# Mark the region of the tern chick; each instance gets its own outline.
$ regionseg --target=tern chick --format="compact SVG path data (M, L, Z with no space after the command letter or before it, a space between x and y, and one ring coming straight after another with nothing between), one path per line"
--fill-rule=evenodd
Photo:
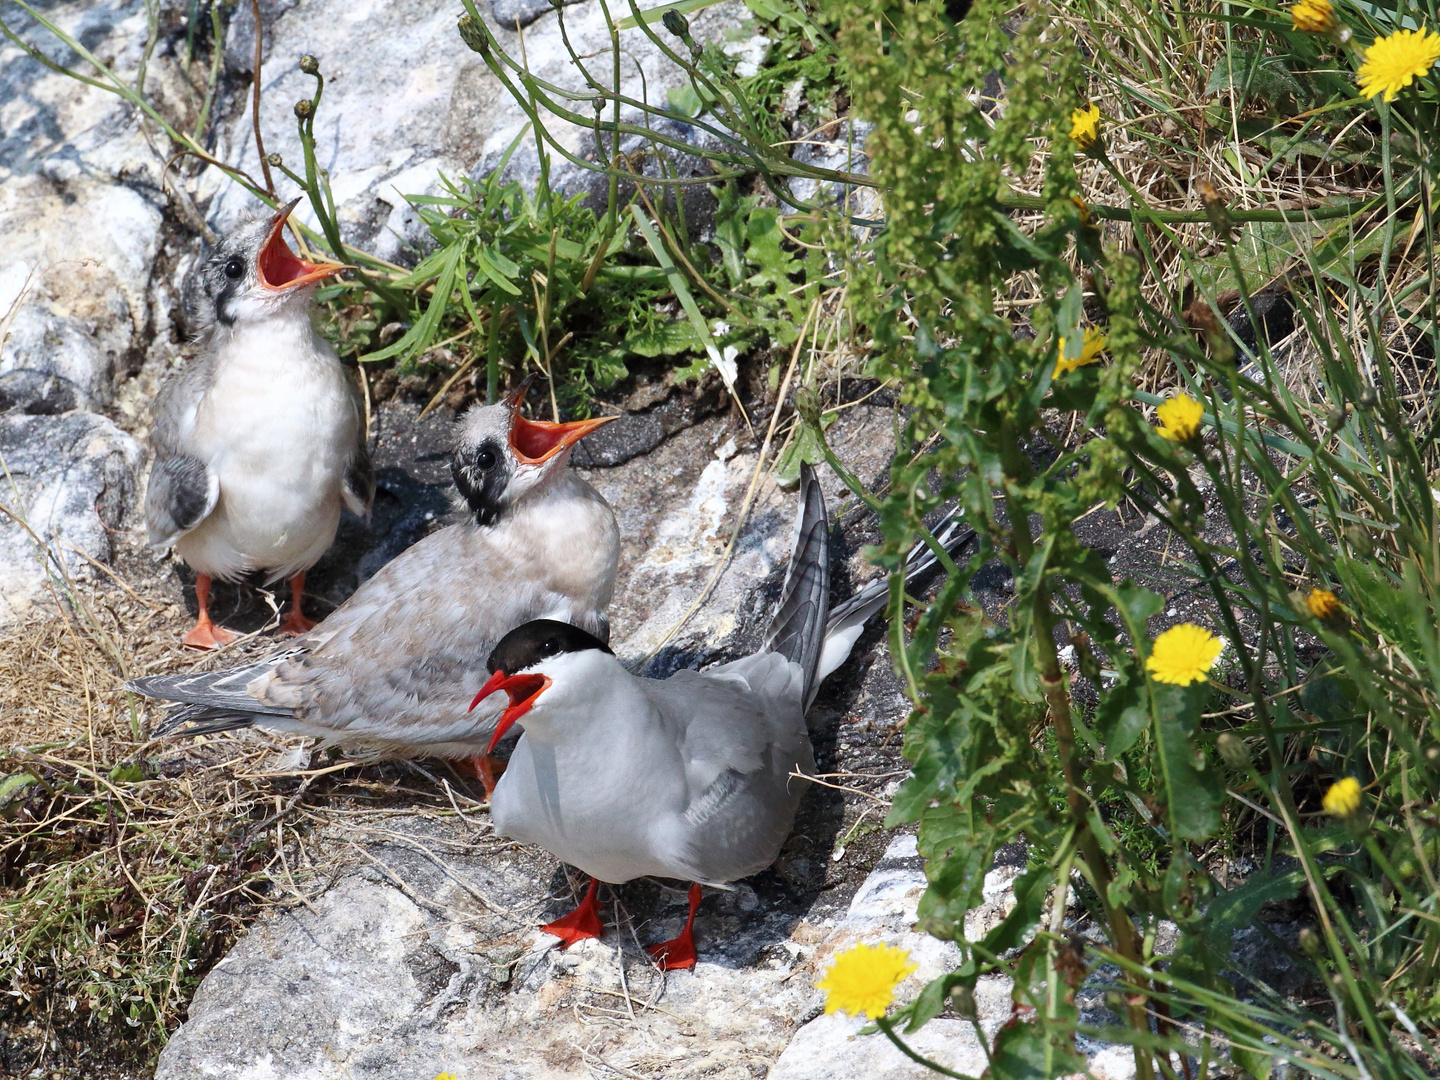
M154 453L145 504L149 541L156 548L169 548L196 571L197 623L183 639L186 645L207 650L228 643L235 635L213 624L207 607L212 579L233 580L253 571L266 571L266 584L288 577L293 600L280 632L300 634L314 626L301 611L305 572L331 546L344 505L360 516L368 514L374 490L373 472L364 441L364 407L359 387L313 324L311 309L315 285L347 267L315 264L294 255L281 234L294 202L274 214L247 222L223 239L199 266L198 316L203 328L201 355L164 385L157 397L151 443Z
M486 752L504 699L489 712L466 713L486 675L485 660L500 638L517 625L542 617L573 623L602 641L608 639L608 612L619 554L619 532L612 509L600 494L565 465L574 442L613 417L559 424L530 421L518 414L523 387L502 404L474 407L459 419L451 469L467 508L467 518L427 536L388 563L312 631L263 660L225 671L143 677L126 684L140 694L181 703L155 730L156 738L190 725L187 733L199 734L252 726L312 736L366 756L474 759ZM476 769L488 789L494 786L488 760L476 760Z
M689 916L679 937L650 948L667 969L694 967L693 921L701 896L699 883L725 884L758 872L773 863L792 828L803 790L815 768L804 716L821 681L844 662L866 621L889 600L888 580L881 578L831 613L828 598L828 523L819 485L808 466L802 468L800 521L779 607L759 653L701 671L682 670L661 681L632 675L601 641L572 626L538 620L509 632L490 655L491 678L476 695L477 706L502 690L509 701L494 732L496 741L518 720L525 730L491 799L496 833L541 847L593 878L578 910L544 928L567 944L602 931L595 901L598 881L617 883L648 875L692 881ZM939 539L952 549L969 540L950 525ZM911 577L929 570L934 558L919 558L911 564Z

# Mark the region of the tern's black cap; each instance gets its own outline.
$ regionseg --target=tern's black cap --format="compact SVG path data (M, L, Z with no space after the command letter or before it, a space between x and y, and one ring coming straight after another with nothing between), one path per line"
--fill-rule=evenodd
M497 645L490 655L488 665L490 672L502 671L511 674L524 670L546 659L563 653L578 652L594 649L613 655L606 644L584 630L569 624L549 619L541 619L528 622L509 632Z

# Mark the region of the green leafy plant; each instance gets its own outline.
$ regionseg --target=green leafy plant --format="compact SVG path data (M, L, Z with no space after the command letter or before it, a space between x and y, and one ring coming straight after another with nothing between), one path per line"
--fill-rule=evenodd
M1003 5L979 2L957 23L940 3L835 2L832 14L857 114L877 125L868 145L886 210L883 232L849 271L850 304L875 338L875 373L900 379L913 410L887 497L875 500L888 539L878 558L896 570L917 541L935 546L922 517L953 499L979 534L979 551L948 571L940 591L908 625L894 596L891 648L915 704L904 747L914 769L892 807L891 824L917 823L930 886L919 908L923 927L960 944L965 961L896 1016L912 1031L997 971L1014 980L1015 1013L989 1046L991 1077L1058 1076L1084 1068L1074 1040L1079 1033L1131 1044L1140 1078L1233 1066L1263 1078L1275 1062L1329 1077L1419 1077L1435 1003L1434 767L1439 762L1433 594L1437 563L1433 417L1402 392L1406 374L1384 320L1397 315L1433 349L1433 309L1404 301L1435 294L1429 257L1386 273L1401 228L1434 244L1428 209L1411 201L1425 165L1397 174L1383 152L1373 218L1344 207L1346 228L1376 237L1379 273L1362 246L1329 263L1316 245L1298 242L1290 295L1316 353L1313 379L1297 379L1262 334L1250 344L1231 327L1215 270L1204 276L1184 217L1153 209L1110 160L1103 135L1081 139L1088 154L1128 196L1131 246L1106 245L1077 178L1070 110L1084 105L1086 77L1074 44L1045 9L1010 27ZM1072 526L1089 512L1124 500L1164 525L1205 605L1204 624L1157 633L1165 600L1150 584L1119 577ZM1230 971L1231 938L1267 904L1300 895L1315 915L1299 956L1329 1000L1323 1009L1281 999ZM997 848L1022 837L1032 849L1010 916L977 941L963 932ZM1227 888L1206 863L1207 846L1259 817L1264 866L1283 853L1295 866ZM1255 275L1236 240L1238 214L1211 188L1202 209L1237 306L1256 327ZM1014 597L998 619L986 616L971 593L974 574L996 561L1013 574ZM1113 1024L1082 1020L1075 994L1106 963L1114 973ZM1043 213L1020 227L1010 177L1037 176ZM1158 362L1184 394L1170 402L1137 388L1136 379ZM1097 945L1073 937L1066 911L1073 897L1103 938ZM1081 356L1087 323L1102 321L1108 359ZM1004 107L989 112L976 91L1000 72ZM1155 945L1163 921L1179 928L1179 945L1162 954ZM1343 326L1328 298L1339 288L1353 323ZM1278 211L1280 218L1305 228L1318 214ZM1423 125L1429 82L1409 123ZM1023 329L1012 314L1016 295L1026 297ZM1400 121L1380 104L1380 127Z

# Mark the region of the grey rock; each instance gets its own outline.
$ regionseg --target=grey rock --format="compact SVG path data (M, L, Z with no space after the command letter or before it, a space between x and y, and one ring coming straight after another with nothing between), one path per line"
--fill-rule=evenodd
M621 465L653 450L667 438L707 417L723 411L729 406L729 400L719 379L714 377L693 392L674 388L658 401L642 408L629 408L616 419L581 441L572 454L572 463L581 468L608 468Z
M95 409L111 398L111 374L115 368L115 356L106 354L97 342L93 327L47 310L39 304L27 304L17 310L0 345L0 410L19 408L31 413L53 415L75 409Z
M10 41L0 42L0 101L7 102L0 140L0 341L0 373L11 374L2 390L7 405L49 411L70 407L93 408L110 403L115 378L136 361L152 322L148 292L162 221L157 190L161 163L146 143L130 107L114 95L46 69ZM146 43L146 9L142 0L46 4L45 16L74 36L123 77L133 77ZM78 71L85 63L18 8L5 17L25 41Z
M280 152L287 165L298 170L303 159L292 110L297 99L311 97L316 83L297 69L301 55L316 55L327 86L316 126L318 165L328 171L345 239L388 259L404 258L427 240L425 230L405 196L439 191L441 173L481 175L495 166L511 143L524 134L511 166L515 176L532 187L540 176L539 159L525 113L475 53L466 48L456 29L456 9L416 1L358 6L343 0L319 0L282 10L266 28L272 44L265 65L261 116L267 152ZM536 77L578 92L586 89L561 38L556 12L534 0L500 0L507 6L492 14L491 27L514 57L522 52ZM663 105L668 91L683 84L683 74L638 28L622 32L622 93ZM585 0L565 9L565 24L572 46L601 79L610 79L609 34L598 0ZM748 41L755 36L740 0L726 0L691 17L694 36L706 42ZM220 230L257 204L241 186L213 168L202 175L197 196L212 201L210 218ZM217 155L257 176L259 169L249 115L237 113L222 130ZM592 129L549 118L545 126L569 154L594 157ZM570 188L594 178L582 169L565 169L563 156L552 152L555 185ZM237 52L243 52L245 25L238 19L230 32ZM301 218L313 226L308 206Z
M228 73L249 79L254 71L255 20L252 5L248 0L243 0L235 8L227 32L224 49L224 64ZM262 39L262 76L267 75L263 67L271 58L274 42L273 26L278 18L299 4L299 0L262 0L259 6L261 21L264 31Z
M0 515L0 625L24 616L52 579L60 575L85 578L95 573L88 560L108 562L114 553L113 532L121 527L133 503L141 454L138 444L106 418L79 411L56 417L11 412L0 416L0 460L9 476L0 500L8 512Z
M542 15L553 10L552 0L489 0L489 9L492 19L497 25L508 29L528 27ZM568 5L579 0L561 0Z

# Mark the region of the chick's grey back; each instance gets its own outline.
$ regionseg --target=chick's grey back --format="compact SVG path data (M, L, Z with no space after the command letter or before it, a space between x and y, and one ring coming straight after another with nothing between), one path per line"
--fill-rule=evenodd
M422 750L443 755L449 744L465 737L466 747L449 747L455 754L474 753L475 731L494 716L468 713L470 702L489 676L486 660L501 637L516 626L546 614L563 618L602 638L609 638L606 616L618 547L609 506L596 496L591 511L611 519L606 548L589 554L594 568L575 577L593 585L590 595L574 595L573 583L554 573L565 537L530 533L528 543L512 543L505 528L482 528L468 522L451 526L422 540L386 566L310 634L291 657L251 684L250 692L267 708L287 708L305 730L349 743L359 742L379 750Z

